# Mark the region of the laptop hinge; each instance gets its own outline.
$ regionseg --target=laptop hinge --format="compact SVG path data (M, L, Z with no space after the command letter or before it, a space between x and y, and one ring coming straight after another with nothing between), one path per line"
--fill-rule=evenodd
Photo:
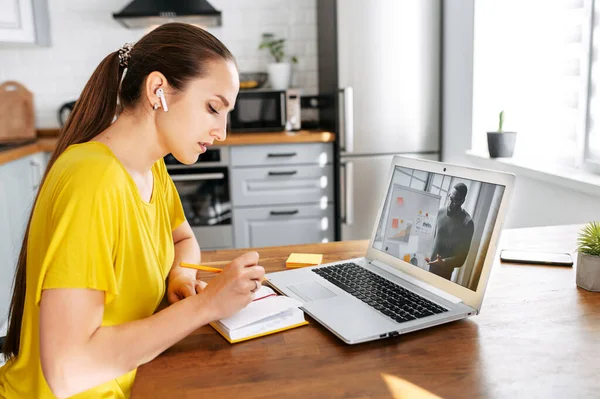
M400 270L390 266L382 262L377 260L372 260L371 264L384 270L392 274L398 275L402 278L411 283L423 289L452 303L456 304L462 302L462 299L448 293L428 283L422 281Z

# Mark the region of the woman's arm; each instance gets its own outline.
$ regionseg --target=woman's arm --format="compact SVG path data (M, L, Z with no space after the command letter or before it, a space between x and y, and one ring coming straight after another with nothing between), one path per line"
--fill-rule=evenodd
M86 289L48 289L42 291L40 307L40 345L41 363L45 378L53 393L59 398L71 396L118 377L153 359L163 351L201 326L211 321L229 316L246 306L252 299L251 290L255 288L255 279L263 280L265 270L257 265L258 253L250 252L236 259L199 294L185 299L147 318L115 326L101 327L104 308L104 292Z
M196 270L179 266L180 262L196 264L200 264L201 254L200 248L189 222L185 221L172 232L175 251L174 262L169 273L168 280L167 297L170 303L172 303L194 294L199 291L200 282L196 280Z

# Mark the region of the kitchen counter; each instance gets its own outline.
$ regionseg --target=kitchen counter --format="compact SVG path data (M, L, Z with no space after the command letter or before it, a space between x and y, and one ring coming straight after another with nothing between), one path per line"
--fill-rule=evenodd
M333 142L336 136L331 132L319 130L302 130L297 132L269 132L247 133L228 133L226 140L221 143L215 144L215 146L228 146L243 145L266 144L309 143L314 142ZM38 131L39 139L35 142L0 152L0 165L7 163L38 152L50 152L54 151L57 141L58 129L43 129Z
M0 165L40 152L52 152L56 148L57 138L41 138L36 141L32 143L26 144L22 146L2 151L0 151Z

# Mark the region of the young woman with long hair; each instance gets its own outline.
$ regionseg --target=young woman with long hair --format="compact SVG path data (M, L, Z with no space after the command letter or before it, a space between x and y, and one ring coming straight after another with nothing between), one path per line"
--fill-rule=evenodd
M92 74L61 133L34 205L18 262L10 311L8 333L2 350L8 362L0 369L0 397L7 398L127 398L138 368L201 326L239 311L248 304L264 275L264 268L257 266L258 254L252 251L236 259L209 284L197 280L195 271L178 267L180 262L200 263L200 248L184 215L177 191L167 172L163 157L170 153L183 164L191 164L216 140L225 140L227 114L233 107L240 85L234 57L220 41L206 31L190 25L174 23L161 26L146 35L134 45L126 45L106 57ZM155 313L165 293L172 305Z

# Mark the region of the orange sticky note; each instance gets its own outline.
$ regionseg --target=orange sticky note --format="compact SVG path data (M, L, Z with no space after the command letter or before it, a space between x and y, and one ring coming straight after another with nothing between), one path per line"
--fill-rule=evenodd
M313 254L291 253L286 262L286 267L291 268L296 268L310 266L314 266L318 265L322 262L323 256L322 254Z
M398 228L399 224L399 222L397 218L393 218L395 219L392 219L392 228Z
M399 206L403 206L404 204L404 202L403 197L397 197L397 205Z

